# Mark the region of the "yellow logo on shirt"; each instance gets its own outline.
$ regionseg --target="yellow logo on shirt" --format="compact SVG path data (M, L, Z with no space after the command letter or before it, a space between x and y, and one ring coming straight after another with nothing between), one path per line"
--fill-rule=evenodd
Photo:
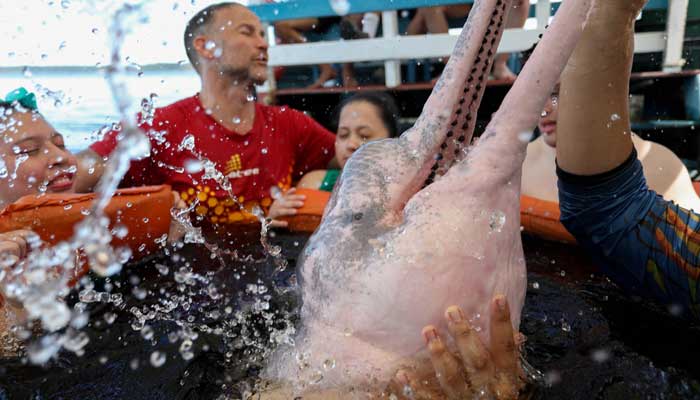
M238 171L242 169L242 163L241 158L239 154L234 154L228 162L227 162L225 171L224 171L226 176L227 175L234 171Z

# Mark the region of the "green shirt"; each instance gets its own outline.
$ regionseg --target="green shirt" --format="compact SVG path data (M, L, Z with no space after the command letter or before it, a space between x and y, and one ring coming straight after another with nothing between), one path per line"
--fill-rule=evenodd
M319 190L323 191L332 192L335 184L338 178L340 173L340 169L332 169L327 171L324 177Z

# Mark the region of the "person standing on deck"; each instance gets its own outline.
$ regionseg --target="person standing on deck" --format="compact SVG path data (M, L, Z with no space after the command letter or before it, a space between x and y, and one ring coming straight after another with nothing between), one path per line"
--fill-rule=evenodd
M611 279L629 291L667 305L672 314L700 319L700 300L697 295L700 278L700 215L664 199L648 187L632 138L629 114L629 83L632 67L635 20L647 0L596 0L591 10L585 31L562 77L557 136L557 166L561 221L583 247L588 250Z
M231 223L255 219L251 212L258 205L266 212L274 195L281 193L280 198L303 204L303 197L287 192L293 182L309 171L325 168L334 156L334 135L303 113L286 107L272 107L256 103L254 88L267 80L268 47L259 18L246 7L237 3L226 2L209 6L198 12L188 23L183 37L189 60L201 78L201 91L195 95L156 110L152 122L139 117L141 128L148 133L151 143L151 157L133 162L122 182L123 186L170 184L188 204L197 203L195 210L198 215L214 224ZM105 159L116 147L121 131L115 130L80 154L76 186L77 191L90 191L104 172ZM246 210L241 209L215 181L202 179L203 171L195 172L189 166L199 155L214 162L218 170L229 179L234 193ZM190 134L194 141L194 152L182 149L181 144Z

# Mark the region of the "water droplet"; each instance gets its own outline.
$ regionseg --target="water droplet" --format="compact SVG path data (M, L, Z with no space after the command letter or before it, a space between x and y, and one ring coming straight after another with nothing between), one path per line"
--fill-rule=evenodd
M539 289L540 287L539 283L538 282L534 282L532 285L533 289Z
M562 331L567 332L571 332L571 328L570 324L566 321L562 319L561 322L561 327Z
M184 137L182 141L178 146L179 151L180 150L186 150L193 151L195 148L195 139L193 135L189 134Z
M154 335L154 331L152 327L148 325L146 325L142 328L141 332L141 336L146 340L150 340L152 339Z
M216 43L214 41L210 40L205 43L205 49L210 50L215 49L216 47Z
M111 232L115 237L119 239L123 239L127 236L128 232L128 227L122 224L119 224L115 225Z
M334 359L328 359L323 362L323 367L325 370L329 370L335 368L336 364L336 363Z
M262 154L266 154L268 153L268 149L266 148L262 148L261 151Z
M61 7L64 9L68 9L70 6L71 5L70 0L61 0Z
M673 315L678 317L682 315L683 313L683 308L680 304L676 303L673 303L668 306L669 313Z
M161 275L167 275L169 271L169 269L166 265L160 264L155 264L156 268Z
M165 362L166 360L166 355L163 353L159 351L155 351L151 354L150 359L150 364L157 368L161 367Z
M529 143L530 142L532 138L534 133L532 132L522 132L518 134L518 138L521 142L525 143Z
M254 94L250 93L246 96L246 100L249 102L253 102L255 99L255 98Z
M237 117L234 117L232 120L233 123L236 124L240 124L241 122L241 118Z
M31 78L32 77L32 73L29 67L24 67L23 70L23 76L27 78Z
M189 159L184 162L184 167L186 172L190 174L195 174L200 172L203 170L203 166L201 162L201 161L194 159Z
M591 352L591 357L595 362L599 363L603 363L609 360L611 355L610 356L610 352L606 349L596 349Z
M329 0L330 5L334 12L339 15L343 16L348 14L350 10L350 2L347 0Z
M94 28L90 31L94 34L96 34L100 31L99 30L98 28Z
M495 211L495 212L491 214L489 221L489 226L491 231L500 233L506 221L506 216L503 212L499 211Z
M115 313L114 313L106 312L103 317L106 323L111 325L116 320L117 316Z
M617 121L621 119L620 115L619 115L615 113L613 114L612 114L610 119L612 120L610 121Z

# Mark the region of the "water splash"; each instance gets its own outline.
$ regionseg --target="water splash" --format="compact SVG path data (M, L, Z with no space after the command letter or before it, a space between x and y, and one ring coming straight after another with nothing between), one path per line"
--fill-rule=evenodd
M178 150L182 151L186 150L191 152L199 162L204 173L202 179L207 179L215 181L240 210L251 211L261 224L260 241L264 251L272 257L278 271L284 271L288 265L287 261L281 254L281 247L271 244L268 239L268 234L271 222L271 220L265 217L264 213L261 208L257 206L252 210L248 210L233 191L230 180L216 167L216 164L195 150L195 139L193 135L186 135L178 146Z

